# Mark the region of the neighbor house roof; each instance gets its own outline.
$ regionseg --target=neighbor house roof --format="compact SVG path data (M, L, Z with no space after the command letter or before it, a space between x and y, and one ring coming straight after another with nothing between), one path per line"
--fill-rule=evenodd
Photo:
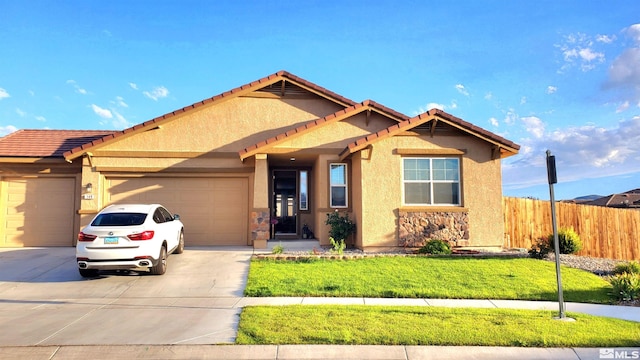
M14 132L4 137L0 138L0 156L5 158L9 157L26 158L61 158L63 153L81 145L114 133L114 131L100 130L31 130L23 129Z
M248 147L239 151L240 158L243 160L285 141L287 141L319 128L319 127L334 123L353 116L365 111L373 111L386 116L398 122L407 120L409 117L371 100L367 100L361 103L356 104L334 113L318 119L310 121L298 127L270 138Z
M343 158L355 152L359 151L380 140L412 129L428 122L435 122L431 127L432 131L436 129L435 123L441 121L453 127L489 142L495 145L499 151L498 157L502 158L514 155L518 152L520 146L498 135L474 125L441 110L436 109L432 109L427 112L393 125L387 128L361 138L349 144L341 154Z
M313 93L330 100L345 107L351 106L356 104L354 101L333 92L285 71L281 71L241 86L175 111L171 112L118 132L113 133L65 151L63 155L68 160L76 158L94 148L128 136L155 128L165 123L174 119L178 116L208 104L222 101L249 93L282 81L282 90L284 95L286 82L292 83Z
M591 201L583 203L585 205L589 205L609 207L624 208L636 208L640 207L640 192L636 189L623 193L619 194L614 194L607 196Z

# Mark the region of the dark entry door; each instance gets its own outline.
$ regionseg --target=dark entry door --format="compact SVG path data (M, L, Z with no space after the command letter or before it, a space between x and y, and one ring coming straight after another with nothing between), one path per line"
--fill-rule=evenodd
M275 235L296 235L297 231L297 184L296 179L297 171L293 170L275 170L273 178L274 182L273 186L274 192L273 205L275 216L277 222L274 227Z

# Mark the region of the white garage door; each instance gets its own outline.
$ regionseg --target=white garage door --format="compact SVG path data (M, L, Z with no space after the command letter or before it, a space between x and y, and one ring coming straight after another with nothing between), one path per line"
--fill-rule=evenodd
M167 207L171 212L179 214L185 226L185 242L186 246L211 245L247 245L248 221L248 178L107 178L107 197L106 201L110 204L115 203L158 203Z
M10 247L33 246L73 246L76 235L73 228L75 195L75 178L4 178L2 185L0 204L5 204L2 208L2 217L0 246Z

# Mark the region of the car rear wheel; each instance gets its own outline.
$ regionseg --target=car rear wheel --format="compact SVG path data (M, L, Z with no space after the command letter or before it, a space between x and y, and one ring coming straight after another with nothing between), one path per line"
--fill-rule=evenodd
M160 256L158 261L156 265L151 268L151 274L156 275L162 275L166 272L167 264L167 250L165 246L163 245L160 250Z
M183 253L184 249L184 235L182 230L179 235L179 243L177 247L174 252L175 254L179 254Z
M79 269L79 272L81 276L86 278L91 277L97 277L98 275L98 270L94 269Z

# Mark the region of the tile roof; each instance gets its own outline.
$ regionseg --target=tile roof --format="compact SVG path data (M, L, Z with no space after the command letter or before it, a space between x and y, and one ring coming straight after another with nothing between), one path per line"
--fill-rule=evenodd
M80 156L89 149L96 146L133 133L143 131L154 128L167 121L171 120L177 116L197 108L201 106L251 92L269 85L281 80L287 80L295 83L307 89L346 107L357 104L354 101L333 92L285 71L280 71L273 74L250 83L241 86L220 94L155 118L121 131L113 133L103 137L70 149L64 152L64 157L68 159L72 159Z
M294 138L308 132L316 129L321 126L336 122L355 115L367 110L371 110L387 116L397 121L403 121L408 119L409 117L396 111L370 100L365 101L338 111L325 117L310 121L296 128L267 139L239 151L240 158L243 160L257 153L275 145Z
M506 150L506 156L514 155L519 150L520 146L500 136L479 127L438 109L432 109L427 112L393 125L387 128L361 138L349 144L341 154L343 156L359 151L371 144L386 137L393 136L401 132L411 130L417 126L433 120L441 120L453 126L473 135L484 139L497 145L502 149Z
M114 133L114 131L100 130L34 130L22 129L0 138L0 157L29 157L33 158L50 157L62 157L63 153L69 150L81 145Z
M602 206L606 207L627 208L636 208L640 207L640 193L637 189L618 194L614 194L607 196L602 197L595 200L582 203L585 205Z

